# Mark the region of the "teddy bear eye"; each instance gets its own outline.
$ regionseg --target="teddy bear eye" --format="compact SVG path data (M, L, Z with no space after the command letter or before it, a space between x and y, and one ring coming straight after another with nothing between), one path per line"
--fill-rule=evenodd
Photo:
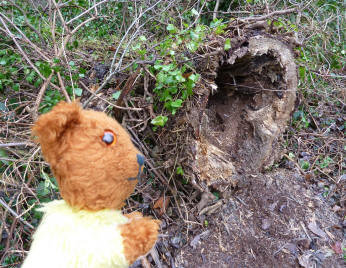
M112 145L115 144L116 140L115 134L111 131L110 130L106 130L103 135L102 137L102 141L108 145Z

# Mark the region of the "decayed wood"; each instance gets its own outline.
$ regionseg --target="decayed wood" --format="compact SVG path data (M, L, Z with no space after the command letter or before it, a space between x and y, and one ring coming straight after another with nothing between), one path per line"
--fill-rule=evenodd
M181 163L186 174L197 188L207 192L211 187L223 192L236 186L245 173L253 173L261 171L269 167L281 157L280 139L294 108L297 86L297 74L293 54L289 46L275 37L268 34L252 34L231 38L232 49L219 53L206 52L209 56L195 60L195 67L197 72L203 74L200 82L195 89L197 97L186 108L186 113L182 116L188 124L183 135L181 126L173 125L173 132L166 133L168 145L174 139L182 140L182 136L186 137L185 148L179 158L188 160ZM179 128L180 136L174 138L175 128Z

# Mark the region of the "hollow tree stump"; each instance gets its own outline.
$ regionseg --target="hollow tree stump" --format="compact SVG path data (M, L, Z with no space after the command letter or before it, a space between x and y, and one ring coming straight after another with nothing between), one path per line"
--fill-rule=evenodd
M203 58L195 60L195 68L202 76L200 82L196 88L196 96L186 107L185 114L181 114L172 127L173 131L167 134L163 144L171 144L175 139L184 145L184 149L179 152L180 165L184 168L185 173L196 187L203 191L207 191L211 187L222 192L236 185L240 178L245 174L252 174L263 170L269 167L281 157L280 139L294 108L297 88L297 74L293 54L288 44L266 33L260 33L252 31L242 36L231 37L231 50L223 51L224 40L214 39L205 46L210 49ZM185 130L181 126L181 122L187 122ZM221 53L212 53L221 49Z

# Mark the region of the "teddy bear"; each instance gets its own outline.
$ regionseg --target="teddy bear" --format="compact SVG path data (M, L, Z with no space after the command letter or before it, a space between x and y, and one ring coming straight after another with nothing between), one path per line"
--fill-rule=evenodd
M125 200L134 190L143 168L144 158L132 143L128 134L119 123L104 113L91 110L82 109L77 102L68 103L60 102L49 112L40 116L32 129L33 135L40 144L44 158L49 163L58 184L62 200L56 200L46 203L39 210L43 212L42 220L34 234L30 250L22 266L24 268L68 268L72 267L77 268L127 267L139 257L146 254L154 245L158 237L159 221L136 212L123 215L121 210Z

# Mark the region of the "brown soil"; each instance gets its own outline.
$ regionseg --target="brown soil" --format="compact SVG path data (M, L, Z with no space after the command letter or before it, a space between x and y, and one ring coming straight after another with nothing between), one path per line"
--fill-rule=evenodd
M332 248L338 241L342 242L342 229L339 217L331 211L328 202L318 193L314 187L306 182L304 178L297 174L286 170L278 170L270 173L254 175L248 178L248 186L236 192L229 200L225 200L217 212L210 215L195 216L200 222L209 223L207 228L191 228L190 235L185 244L178 252L175 259L175 267L299 267L298 262L306 267L343 267L342 255L336 254Z

